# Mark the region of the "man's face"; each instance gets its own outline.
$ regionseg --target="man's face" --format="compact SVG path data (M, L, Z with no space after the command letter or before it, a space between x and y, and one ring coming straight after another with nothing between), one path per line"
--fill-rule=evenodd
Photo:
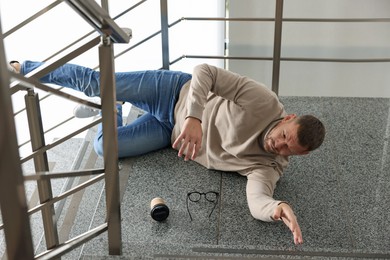
M299 125L295 121L296 115L288 115L271 130L265 138L264 143L264 148L267 152L275 154L284 156L295 155L301 155L309 153L306 148L299 145L298 140L297 133Z

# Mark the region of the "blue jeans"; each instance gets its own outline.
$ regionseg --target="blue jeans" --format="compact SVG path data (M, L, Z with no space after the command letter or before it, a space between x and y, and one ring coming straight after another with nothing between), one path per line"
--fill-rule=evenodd
M117 123L118 125L118 154L120 158L140 155L163 148L171 145L171 135L174 124L174 110L181 88L187 81L191 79L191 74L176 71L160 70L155 70L151 71L125 72L119 72L115 74L116 80L116 97L118 101L122 101L129 102L133 105L147 112L130 124L123 126L122 115L122 108L119 104L118 109ZM72 64L65 64L40 79L41 83L48 83L70 88L80 91L91 97L96 96L100 96L100 72L84 67ZM99 125L97 135L94 142L94 147L97 154L103 155L102 126ZM21 74L26 74L43 64L42 62L25 61L21 67Z

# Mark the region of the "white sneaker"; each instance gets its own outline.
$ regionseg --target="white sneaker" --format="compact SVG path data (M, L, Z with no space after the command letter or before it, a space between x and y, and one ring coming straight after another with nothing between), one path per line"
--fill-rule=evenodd
M76 118L87 118L95 116L99 114L100 113L100 109L94 108L83 104L79 104L74 108L73 113ZM100 103L96 101L98 100L91 98L93 99L88 99L88 101L96 103Z
M8 69L13 72L15 73L19 73L20 71L20 66L19 62L15 61L10 61L12 62L7 63Z

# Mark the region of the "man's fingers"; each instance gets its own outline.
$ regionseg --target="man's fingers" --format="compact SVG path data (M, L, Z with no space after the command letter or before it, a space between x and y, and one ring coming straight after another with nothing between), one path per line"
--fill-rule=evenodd
M292 232L294 236L294 243L297 245L304 243L303 242L302 234L300 229L299 226L296 226L292 231Z
M181 157L185 154L184 160L189 160L189 159L193 160L196 158L199 151L201 147L200 142L201 144L201 140L192 140L188 137L184 137L184 135L180 135L175 141L172 145L173 148L177 149L177 147L180 147L178 152L178 156Z
M279 219L283 220L284 224L289 228L293 235L294 242L296 245L304 243L303 242L303 240L301 231L297 220L290 206L286 203L281 203L275 208L273 217L275 220Z
M187 150L184 160L187 161L189 160L193 153L194 147L194 143L190 142L192 141L190 139L187 143Z
M193 151L191 159L194 160L196 158L201 147L201 142L197 143L196 143L194 148Z
M303 242L303 240L301 231L298 223L294 216L290 221L284 218L283 219L284 222L289 228L293 234L294 240L294 242L296 245L304 243Z
M303 242L302 234L298 223L297 223L295 219L293 219L290 221L286 218L282 218L282 219L285 224L290 230L293 234L294 242L296 245L302 244Z
M184 153L185 155L185 151L187 150L188 145L188 141L184 139L183 138L179 151L178 156L181 157Z
M194 159L197 155L198 150L199 152L198 146L196 143L190 140L187 140L185 139L181 141L180 150L179 148L178 156L181 157L185 154L184 160Z
M181 144L184 139L185 138L183 133L181 133L176 139L173 144L172 147L175 149Z
M295 237L295 244L298 245L302 244L303 242L302 235L298 235L296 236Z
M178 146L180 141L179 137L181 136L179 136L174 142L172 145L172 148L176 149Z

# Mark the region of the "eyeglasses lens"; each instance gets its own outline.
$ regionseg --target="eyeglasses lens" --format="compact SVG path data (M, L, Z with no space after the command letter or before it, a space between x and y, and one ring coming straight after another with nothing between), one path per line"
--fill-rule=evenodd
M199 201L201 197L201 194L197 192L193 192L188 194L188 199L189 197L190 201L195 202Z
M217 199L217 193L213 192L207 192L205 195L206 200L210 202L215 202Z

